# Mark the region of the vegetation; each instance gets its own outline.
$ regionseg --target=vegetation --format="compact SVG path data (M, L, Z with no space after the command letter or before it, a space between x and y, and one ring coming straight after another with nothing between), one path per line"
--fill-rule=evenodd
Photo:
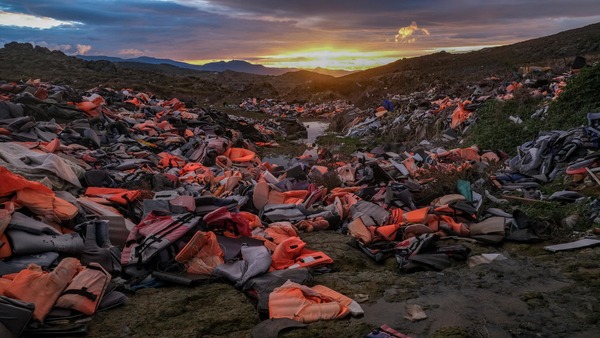
M550 105L548 112L548 121L544 124L547 129L566 129L587 124L587 113L592 112L600 112L600 64L596 64L595 66L583 69L581 73L568 82L568 85L565 91L561 93L557 100Z
M341 137L334 135L325 135L318 137L316 142L319 146L323 146L332 152L338 154L343 157L349 157L353 153L357 151L363 150L364 145L361 139L355 138L345 137Z
M534 138L539 131L543 129L543 121L536 118L532 118L532 114L540 107L541 100L530 98L519 99L515 99L502 102L500 101L489 101L482 107L476 111L477 117L477 121L470 133L466 139L466 144L475 144L481 149L501 150L511 155L515 155L517 147L526 141ZM510 117L521 119L521 123L514 122ZM518 95L526 95L528 94L522 93Z
M587 124L587 112L600 112L600 64L585 69L578 75L569 81L565 91L561 93L556 101L549 103L548 111L545 118L532 117L536 110L542 107L542 99L529 96L525 90L518 90L515 94L515 98L504 102L496 101L489 101L482 107L476 111L478 121L467 138L468 143L477 144L480 148L489 149L500 149L511 155L516 154L516 148L523 143L534 138L542 130L565 130ZM509 118L512 117L521 119L523 123L516 123Z

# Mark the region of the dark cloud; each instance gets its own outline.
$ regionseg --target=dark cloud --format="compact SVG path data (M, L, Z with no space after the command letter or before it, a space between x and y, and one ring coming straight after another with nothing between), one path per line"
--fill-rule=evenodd
M345 1L321 0L288 1L274 0L77 0L1 0L0 10L46 17L80 24L43 30L0 26L0 41L46 42L48 46L91 45L90 54L117 55L117 51L130 50L148 51L152 56L179 59L221 59L242 58L258 60L265 56L310 46L319 47L341 47L357 50L374 50L397 51L398 55L415 55L442 48L495 45L510 43L550 34L600 21L600 0L557 0L552 2L537 0L498 0L491 2L464 0L449 1L445 0L349 0ZM421 34L410 45L394 43L394 37L400 28L410 25L413 21L430 32L429 36Z

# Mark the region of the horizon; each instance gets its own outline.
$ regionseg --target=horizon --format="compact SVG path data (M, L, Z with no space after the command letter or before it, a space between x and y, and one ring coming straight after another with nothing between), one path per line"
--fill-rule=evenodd
M271 0L238 1L224 0L101 0L65 1L0 0L0 43L25 42L74 55L119 57L125 59L143 56L179 61L197 65L221 61L239 60L272 68L323 69L356 71L384 65L400 59L432 54L443 50L452 53L460 53L524 41L600 22L600 10L600 2L590 0L556 1L550 6L539 0L520 1L507 0L490 4L477 4L464 0L400 1L384 0L374 3L364 0L354 0L340 4L333 1L275 2Z

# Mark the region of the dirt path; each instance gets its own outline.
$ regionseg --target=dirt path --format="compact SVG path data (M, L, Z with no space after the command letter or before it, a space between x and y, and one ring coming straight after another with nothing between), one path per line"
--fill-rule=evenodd
M542 249L543 245L515 244L507 243L497 248L467 243L473 254L497 252L508 256L507 260L470 268L463 262L455 262L450 268L440 272L419 272L411 274L399 274L392 258L384 264L377 264L350 244L350 237L334 232L316 232L301 235L311 249L324 251L335 260L332 272L315 276L315 283L323 284L351 297L357 294L368 294L369 301L362 303L365 313L364 317L313 323L306 328L287 333L284 337L361 337L377 325L386 324L412 337L598 337L600 328L600 248L551 254ZM249 337L252 327L259 322L257 311L246 296L227 283L213 283L191 288L171 286L166 288L142 290L133 295L126 306L98 314L90 324L90 337ZM405 304L421 305L429 318L413 323L405 319Z

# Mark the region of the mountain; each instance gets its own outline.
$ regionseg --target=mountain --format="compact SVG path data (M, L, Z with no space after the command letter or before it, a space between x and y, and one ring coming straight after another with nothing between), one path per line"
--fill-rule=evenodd
M144 56L140 57L126 59L117 57L105 56L99 56L77 55L77 57L88 61L93 61L104 60L117 63L126 62L130 63L135 62L158 65L159 64L165 64L183 68L205 71L222 72L227 70L252 74L277 76L291 71L295 71L298 69L288 68L272 68L257 64L253 64L246 61L238 60L212 62L201 65L196 65L170 59L164 59Z
M145 56L125 59L125 58L106 56L80 55L75 56L88 61L96 61L103 60L118 63L126 62L130 63L135 62L150 64L165 64L188 69L217 72L222 72L227 70L244 73L276 76L291 72L300 71L296 68L282 68L268 67L258 64L253 64L242 60L220 61L208 63L201 65L196 65L175 60L150 57ZM338 77L348 75L357 71L337 70L331 70L326 68L318 67L313 69L304 69L311 72Z
M199 66L201 70L221 72L227 70L252 74L269 75L277 76L291 71L295 71L297 69L287 68L272 68L257 64L252 64L246 61L240 60L232 60L230 61L221 61L209 63Z

